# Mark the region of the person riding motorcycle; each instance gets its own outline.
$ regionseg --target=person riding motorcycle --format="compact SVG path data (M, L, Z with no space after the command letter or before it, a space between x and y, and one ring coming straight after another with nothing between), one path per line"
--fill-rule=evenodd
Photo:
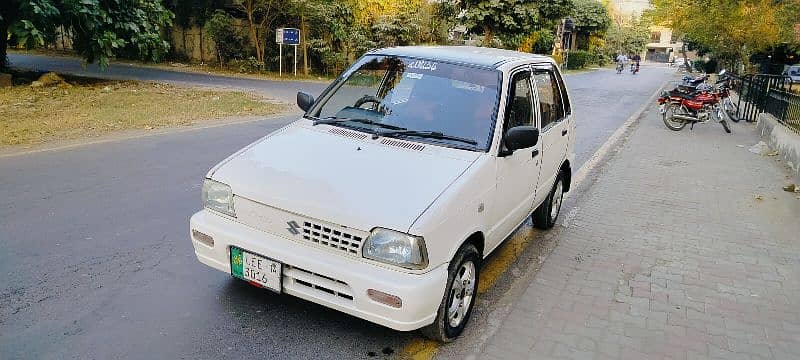
M620 53L619 53L615 59L615 61L617 64L616 68L617 72L617 74L621 74L621 73L625 66L628 60L628 59L624 54Z
M633 62L632 63L632 73L635 74L639 72L640 68L640 63L641 59L640 55L636 54L634 54L631 58Z

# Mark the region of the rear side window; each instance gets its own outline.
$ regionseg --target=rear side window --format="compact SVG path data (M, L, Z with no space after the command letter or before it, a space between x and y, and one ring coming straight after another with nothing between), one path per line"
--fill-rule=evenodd
M546 128L549 124L557 122L564 118L564 108L562 103L561 92L559 85L552 72L547 70L537 70L533 76L538 94L541 117L541 129Z
M558 83L561 91L560 91L562 99L565 115L568 116L571 114L571 106L568 94L567 93L565 84L563 78L559 72L554 71L558 80Z

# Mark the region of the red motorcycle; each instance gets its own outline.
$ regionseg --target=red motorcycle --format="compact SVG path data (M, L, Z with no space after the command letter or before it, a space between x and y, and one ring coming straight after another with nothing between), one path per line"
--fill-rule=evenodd
M723 83L716 88L703 82L694 87L683 85L672 90L663 92L658 101L664 124L671 130L680 131L689 123L692 129L694 124L707 122L713 119L721 124L727 133L732 133L724 117L723 112L718 103L729 96L728 83L725 79L721 79L717 84ZM720 78L725 74L724 70L720 74Z

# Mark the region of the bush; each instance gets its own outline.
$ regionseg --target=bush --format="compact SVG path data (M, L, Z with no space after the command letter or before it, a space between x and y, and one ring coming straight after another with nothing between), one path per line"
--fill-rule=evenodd
M258 73L262 72L266 70L266 66L263 62L259 62L255 57L250 56L246 59L242 60L235 59L230 62L231 67L235 68L241 73Z
M605 65L609 62L609 60L604 53L602 48L600 47L595 47L590 51L593 57L592 63L596 64L601 67Z
M595 56L591 53L586 51L580 50L573 51L569 51L567 58L567 69L580 69L584 68L588 64L593 63Z
M206 23L205 27L206 31L212 39L214 41L220 65L223 65L232 59L241 59L246 55L244 51L247 45L245 37L239 33L233 23L233 18L225 12L217 9Z

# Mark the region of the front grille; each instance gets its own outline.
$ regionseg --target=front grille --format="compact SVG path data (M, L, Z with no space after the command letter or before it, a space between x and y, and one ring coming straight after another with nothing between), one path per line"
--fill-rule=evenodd
M237 216L236 221L258 230L273 234L283 238L343 255L360 257L362 243L369 233L367 232L292 213L256 202L236 195L235 200Z
M304 221L302 225L302 236L304 240L317 244L325 246L354 255L359 255L363 237L341 228L334 228L318 223L310 221Z
M295 267L286 265L284 271L284 276L289 283L284 282L285 286L291 287L299 291L315 294L317 296L326 296L322 293L330 295L338 299L342 299L352 301L353 297L352 289L343 281ZM299 287L291 286L298 285Z

